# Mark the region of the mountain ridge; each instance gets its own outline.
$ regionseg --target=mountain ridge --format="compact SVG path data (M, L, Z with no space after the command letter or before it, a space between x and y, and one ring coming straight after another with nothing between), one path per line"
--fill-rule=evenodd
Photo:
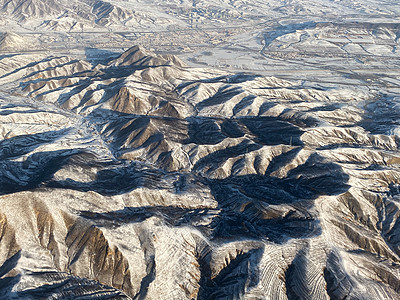
M297 82L245 73L235 73L207 68L191 68L172 56L159 55L136 45L104 64L95 64L67 57L51 57L34 64L21 61L20 71L2 74L3 87L16 80L20 83L12 102L1 96L0 124L12 123L0 144L2 151L1 200L5 237L15 249L2 264L9 271L1 276L11 278L2 290L3 295L32 297L38 293L51 297L84 294L88 297L153 298L205 299L223 297L238 299L248 297L313 298L346 297L397 297L397 269L400 260L396 235L398 209L396 187L400 184L398 138L389 134L375 134L362 127L366 105L377 98L361 89L335 88L324 90L299 86ZM18 223L22 215L15 212L23 202L25 207L22 224ZM40 252L43 258L40 262L34 259ZM28 275L20 273L24 269L32 271Z

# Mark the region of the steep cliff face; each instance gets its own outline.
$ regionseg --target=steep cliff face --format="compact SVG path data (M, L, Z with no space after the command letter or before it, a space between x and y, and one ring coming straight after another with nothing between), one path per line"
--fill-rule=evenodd
M363 299L399 298L398 187L400 183L398 137L390 134L393 130L374 132L371 128L383 119L374 119L369 103L387 103L387 98L355 88L334 88L325 90L304 87L282 79L208 69L189 68L172 56L160 56L136 46L106 64L93 64L67 57L50 57L31 62L24 56L3 58L2 86L14 85L13 95L4 91L0 95L0 253L0 288L3 298L17 298L184 299Z

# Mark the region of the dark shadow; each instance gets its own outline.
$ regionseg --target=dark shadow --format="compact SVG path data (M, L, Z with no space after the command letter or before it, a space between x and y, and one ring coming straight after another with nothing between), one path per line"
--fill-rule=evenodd
M121 53L108 50L101 49L88 47L86 49L85 47L85 52L86 60L88 61L94 66L101 64L105 65L116 58L121 55Z
M184 143L187 137L188 121L171 117L165 117L129 114L116 112L105 109L97 109L90 114L91 119L101 118L108 121L104 124L101 123L93 125L98 126L98 130L102 132L104 139L109 143L109 147L114 153L116 157L127 151L135 149L147 148L147 153L151 155L154 150L159 146L163 147L163 141L167 140L180 143Z
M68 84L60 85L56 88L43 91L45 92L38 93L36 92L40 91L40 89L44 86L46 82L66 79L67 80L71 78L67 76L52 77L47 79L42 79L42 78L29 81L20 82L19 87L24 91L29 85L41 82L43 85L35 90L28 92L28 96L32 97L32 93L37 93L35 97L42 97L44 96L55 92L64 90L67 87L72 88L76 91L79 89L75 89L89 80L82 74L74 74L74 77L82 77L82 79L77 82L71 82Z
M236 138L241 137L245 135L243 128L243 127L237 120L231 119L225 119L221 124L220 123L221 133L228 137L232 138Z
M130 148L136 148L133 146L139 143L135 143L136 140L140 140L141 137L147 134L147 130L151 125L151 117L145 116L126 116L124 117L121 113L121 118L116 119L111 121L107 126L104 131L105 132L110 133L112 137L112 141L109 148L116 153L127 146L124 146L129 139L131 144ZM149 136L146 141L136 146L138 148L142 148L148 146L149 143L155 143L159 142L163 139L163 135L158 131L154 131L154 133ZM132 132L136 132L134 138L129 138L132 134Z
M0 104L0 109L5 110L6 110L19 107L27 107L31 108L31 106L27 104L20 103L16 104L18 103L3 103L5 104ZM3 100L5 99L0 99Z
M7 115L11 115L15 113L20 114L31 114L41 112L45 112L42 110L37 109L27 110L22 110L24 111L15 110L3 109L0 111L0 115L4 115L3 116Z
M104 90L105 92L101 99L97 102L93 104L100 104L110 99L118 93L120 86L121 88L125 80L118 80L108 85L105 85L101 84L97 85L96 89L91 89L86 92L81 99L80 103L74 108L76 108L84 106L87 102L91 100L91 98L94 93L95 92L99 90ZM84 107L82 111L86 110L85 109Z
M278 104L272 101L268 101L264 102L260 107L259 110L258 115L262 115L263 114L269 110L277 105Z
M192 143L199 145L215 145L227 138L235 138L244 136L247 132L248 138L258 145L245 150L250 151L255 150L255 147L259 148L263 145L277 145L281 144L295 146L300 146L303 144L300 138L304 131L299 127L291 123L291 120L285 120L279 117L250 117L227 119L200 117L191 117L184 120L170 117L148 116L119 113L104 109L98 109L90 114L91 119L95 119L97 116L108 120L108 124L100 129L109 138L105 138L110 142L110 147L115 153L126 148L127 149L126 143L130 139L131 149L147 147L150 144L156 145L164 140L169 140L185 144ZM237 153L233 153L234 147L232 149L228 148L217 152L208 158L201 159L199 163L218 157L224 153L231 153L228 157L232 157L236 154L244 154L245 152ZM136 141L141 139L142 135L149 135L145 142L141 141L138 145ZM131 134L135 132L134 136Z
M235 146L231 147L227 147L224 149L216 151L206 156L199 159L193 167L193 171L197 173L203 173L203 177L205 175L204 172L211 173L217 169L225 163L228 159L242 155L254 151L261 149L262 147L261 145L252 143L246 140Z
M331 299L342 299L353 296L352 294L353 286L356 286L357 284L348 274L343 267L343 263L339 254L335 251L331 251L328 255L326 263L326 267L324 269L324 278L327 285L326 289L328 294Z
M218 207L214 209L184 209L176 207L152 207L126 208L121 211L110 212L105 214L93 214L89 212L81 212L84 217L99 220L103 220L104 224L122 224L128 222L140 222L152 216L158 216L173 226L188 225L193 225L213 239L249 238L270 240L276 243L283 243L292 238L302 238L320 234L319 224L315 219L314 215L309 212L313 205L313 200L321 195L338 195L348 190L348 177L342 170L340 166L326 160L317 154L311 155L307 161L288 172L286 178L279 178L268 175L235 175L222 179L210 179L196 175L202 168L211 168L210 164L222 160L213 154L211 161L203 161L204 165L196 165L193 170L194 176L175 173L169 173L138 163L132 163L99 171L95 180L91 182L79 182L69 179L62 181L52 181L47 184L51 187L73 189L86 192L93 191L105 195L116 195L125 193L141 187L157 190L167 190L171 193L179 194L188 189L197 188L192 185L201 182L209 187L214 197L218 202ZM243 143L233 150L228 148L220 151L230 152L235 157L247 151L248 147L259 147L254 144ZM280 157L276 158L276 164L289 163L293 158L294 153L285 153ZM291 210L284 212L271 210L270 205L278 206L282 204L291 206ZM215 215L209 224L197 226L197 221L211 214Z
M183 143L194 143L200 145L214 145L219 143L228 137L240 137L247 133L251 134L248 136L256 143L260 145L277 145L282 144L296 146L304 145L299 137L305 132L289 121L278 117L248 117L229 119L224 119L201 117L192 117L187 119L188 123L188 139Z
M149 168L134 162L127 165L119 166L98 171L96 176L96 180L91 182L80 182L70 179L62 181L52 181L48 183L48 186L53 187L73 189L86 192L89 191L95 191L103 195L116 195L129 192L140 187L146 187L152 189L165 189L174 190L173 180L175 181L175 175L164 172L158 169Z
M0 161L8 159L11 159L27 154L43 144L51 143L64 136L71 130L69 128L56 131L49 131L41 133L32 134L26 135L21 135L2 140L0 142Z
M256 98L256 96L252 95L248 95L250 96L246 96L238 103L237 103L233 109L234 116L235 115L237 115L240 111L244 110L244 109L252 104Z
M121 210L104 213L96 213L89 211L81 211L79 216L92 220L97 224L101 224L103 226L117 226L128 223L138 223L154 216L157 216L161 218L171 226L184 226L191 225L198 228L200 230L202 230L201 226L193 225L204 217L206 217L211 211L218 212L218 209L210 209L206 208L192 209L173 206L143 206L141 207L126 207Z
M39 64L44 62L48 62L52 60L58 58L62 58L60 57L49 57L42 60L33 62L32 62L26 65L16 69L12 71L1 76L0 75L0 79L14 74L17 73L22 70L28 68L33 67Z
M297 147L287 152L285 152L280 155L273 158L270 162L265 173L265 175L269 175L274 172L285 166L288 162L290 162L296 158L299 153L302 149L301 147Z
M55 66L50 66L45 69L41 69L30 73L29 74L24 76L23 79L25 79L47 71L53 70L57 68L66 67L64 66L72 65L80 61L78 60L72 60L64 63L58 64ZM44 79L40 78L28 82L34 82L41 81ZM21 82L21 86L24 86L24 84L25 83ZM53 79L54 77L50 78ZM51 79L46 79L49 80ZM42 60L41 62L43 62ZM66 76L65 78L67 78Z
M133 297L133 300L137 300L135 299L141 300L146 299L147 294L150 283L154 281L156 274L155 275L156 271L155 257L156 256L152 255L150 261L149 259L146 265L146 267L147 275L143 277L141 283L139 291L137 295L138 296Z
M312 108L309 110L307 111L312 112L329 111L334 111L338 109L339 109L345 105L340 103L335 103L327 105L319 106Z
M288 300L293 300L304 299L310 296L311 292L306 290L307 284L305 286L303 281L307 279L303 278L306 276L307 261L305 259L305 253L301 250L296 255L294 259L285 272L285 279L286 293Z
M134 64L126 66L121 65L115 66L108 66L107 68L101 69L103 72L103 74L100 74L99 77L101 80L125 78L137 71L154 68L165 67L172 67L169 65L157 65L153 66L141 65L132 65Z
M74 95L79 93L85 89L91 84L91 80L89 78L85 78L81 80L77 83L73 85L76 86L70 91L66 93L60 94L60 95L57 100L57 103L61 106L67 101ZM45 93L49 93L51 91L47 91L42 95L45 95ZM60 89L63 89L63 87L60 87Z
M244 91L241 87L237 86L229 85L225 85L221 87L220 87L216 93L212 96L204 100L197 104L196 103L196 107L200 110L206 107L222 104L232 99L233 97L238 95L244 92Z
M149 236L148 232L143 229L139 229L138 235L140 242L140 247L144 253L144 257L146 266L146 275L142 278L139 291L137 293L133 298L135 300L142 300L146 298L150 284L153 282L156 276L156 270L157 272L156 265L155 254L156 254L152 236Z
M194 143L200 145L213 145L217 144L226 138L222 133L219 126L216 121L210 118L200 118L192 118L186 119L189 121L188 130L188 138L186 143Z
M375 99L365 106L365 113L362 121L355 125L360 126L372 134L378 134L393 135L392 130L400 126L400 110L399 106L400 102L393 96L387 95L382 95L377 99Z
M270 175L292 162L297 156L303 145L300 138L304 131L290 121L277 117L248 117L232 119L193 117L184 121L171 118L117 114L111 112L107 127L102 127L102 132L110 136L110 149L116 153L124 149L154 145L161 145L162 141L176 135L172 129L161 132L157 128L165 128L168 121L176 127L183 126L188 128L188 137L185 143L206 144L216 144L228 137L239 137L245 134L251 139L232 147L228 147L210 154L197 161L192 170L193 181L208 186L218 203L217 212L209 209L200 210L184 209L173 207L144 207L136 209L131 208L94 217L108 221L115 219L120 223L127 222L140 222L151 216L159 216L175 227L184 224L195 225L196 213L200 219L210 214L217 214L210 224L198 227L213 239L225 239L245 237L270 240L277 243L283 243L289 239L306 237L319 234L319 226L313 215L307 211L313 207L313 200L321 195L336 195L348 190L348 177L339 166L316 154L311 155L307 161L288 172L283 179ZM70 179L59 181L49 181L46 186L73 189L85 192L94 191L103 195L119 195L143 187L155 190L167 190L172 193L179 193L192 183L185 179L189 175L176 173L169 173L148 165L137 162L109 166L97 172L95 180L88 182L81 182ZM289 145L297 147L272 159L265 174L238 175L246 162L245 159L240 159L232 166L231 175L223 179L213 179L216 171L231 158L236 158L260 149L264 145ZM69 156L65 153L58 153L54 159L61 160L61 165L54 164L53 159L48 157L38 175L24 170L29 176L29 180L23 184L17 184L17 189L22 189L39 184L52 176L51 168L58 169ZM272 212L269 205L289 205L292 209L287 212ZM101 110L90 116L100 113L103 119L107 114L107 110ZM3 176L3 187L8 185L7 176ZM134 139L140 139L142 135L146 138L136 145ZM169 153L167 148L164 152L166 159ZM146 132L148 127L153 127L152 131ZM13 169L22 168L17 164ZM129 137L130 143L126 145ZM26 165L33 164L28 161ZM255 160L254 164L260 163Z
M242 299L247 289L257 285L259 281L258 272L258 266L263 252L263 248L256 248L239 254L231 260L227 262L227 265L220 271L216 277L212 278L211 275L211 271L210 262L205 259L200 257L199 261L201 274L200 282L199 283L200 287L198 297L199 300L217 299Z
M189 81L179 84L176 89L180 91L187 87L187 86L191 85L195 83L219 83L217 82L225 83L229 83L233 84L246 82L247 81L251 81L257 78L262 77L262 75L261 75L246 73L240 72L242 73L238 73L231 75L224 75L212 78L200 79L201 80Z
M0 295L1 299L7 299L10 297L15 297L16 293L12 291L13 287L20 281L21 275L19 274L12 276L7 276L7 274L15 268L21 256L21 250L19 250L19 251L7 259L0 267Z
M5 55L0 55L0 60L5 59L3 58L15 57L13 56L22 55L20 54L3 54Z
M321 195L338 195L348 190L347 182L349 178L342 170L340 166L326 161L315 153L303 164L290 171L285 178L279 178L266 175L255 175L233 176L223 179L208 179L208 185L219 204L218 207L221 211L211 224L213 238L252 237L258 239L267 239L279 244L293 238L301 238L320 234L319 224L309 211L313 206L313 200ZM278 205L283 204L292 206L293 210L284 214L270 209L269 204Z
M50 180L54 174L66 164L67 164L70 158L79 154L84 153L84 151L79 149L75 149L71 150L62 150L47 152L38 152L31 155L24 161L0 161L0 194L7 194L36 188L46 181Z
M112 287L101 284L96 281L83 278L61 272L47 271L49 272L30 272L25 276L30 276L39 281L44 283L38 287L18 292L18 296L22 299L102 299L131 299L122 292Z
M250 117L248 118L240 118L240 122L244 124L251 133L256 137L255 142L265 145L277 145L282 144L300 146L304 144L302 142L299 137L303 134L303 130L287 121L279 117Z

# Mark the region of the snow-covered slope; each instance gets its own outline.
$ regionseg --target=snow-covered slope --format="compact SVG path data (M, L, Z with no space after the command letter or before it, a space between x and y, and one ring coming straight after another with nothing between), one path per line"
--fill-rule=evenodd
M10 51L15 52L23 50L26 50L33 46L35 43L31 41L26 41L24 38L17 34L12 32L4 32L0 34L0 50L3 51Z
M400 240L399 236L400 154L399 25L399 4L388 1L343 1L317 0L230 1L86 0L82 1L0 0L0 220L0 299L377 299L398 299L400 295Z
M246 73L234 73L206 68L190 68L173 55L160 55L136 46L104 64L95 64L67 57L52 57L28 62L23 56L2 58L20 66L16 69L2 72L1 83L3 87L19 82L13 89L14 96L3 92L0 103L1 209L2 296L11 298L65 297L156 299L321 299L350 297L357 299L394 299L398 297L398 272L399 257L397 193L400 182L399 138L392 133L397 127L394 122L383 131L373 132L374 124L385 122L385 116L371 106L389 103L379 95L356 88L333 88L325 90L303 87L294 82Z

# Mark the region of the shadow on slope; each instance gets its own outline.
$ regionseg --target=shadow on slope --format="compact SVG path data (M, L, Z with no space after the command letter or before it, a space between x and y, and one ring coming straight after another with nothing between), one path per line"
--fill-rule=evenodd
M166 190L171 193L180 194L194 184L203 184L209 187L218 204L218 208L186 209L175 207L151 207L129 208L119 211L96 215L95 218L111 221L116 219L117 223L134 222L140 222L150 217L157 215L173 226L190 225L197 227L213 239L227 239L242 237L271 240L276 243L283 243L289 239L305 237L319 233L320 229L312 212L313 200L321 195L336 195L345 192L348 188L348 177L337 164L325 161L320 155L315 154L310 156L305 163L290 171L285 178L277 178L267 173L263 175L232 175L224 179L210 179L196 175L190 179L186 174L170 173L133 163L123 166L99 171L95 181L89 182L79 182L69 179L48 184L53 187L73 189L86 192L93 191L105 195L116 195L126 193L142 187L155 190ZM214 215L212 222L205 225L196 225L202 217L206 218ZM89 213L84 213L89 219L94 217ZM291 155L285 155L286 159L291 159Z
M366 105L365 109L366 109L364 117L362 121L357 124L367 130L373 134L381 134L390 135L394 133L394 132L398 134L398 129L400 126L400 99L392 96L386 95L382 95L381 98L372 101Z
M14 69L14 70L9 72L5 74L0 76L0 79L4 78L8 76L10 76L14 74L18 73L18 72L28 68L34 67L40 64L41 63L48 62L54 59L60 58L62 57L51 57L53 56L42 59L42 60L29 63L27 65Z
M21 135L2 140L0 142L0 160L12 159L29 153L44 144L51 143L60 138L66 135L70 131L70 127L69 128L56 131L49 131L41 133L32 134L26 135Z
M242 299L247 289L256 286L259 281L258 272L258 267L264 249L261 247L245 252L241 251L236 257L230 258L231 260L216 276L212 277L210 263L207 258L207 255L200 257L199 261L201 273L200 286L198 297L199 300L216 299Z
M117 166L113 168L105 169L98 171L96 177L96 181L86 182L81 182L70 179L62 181L55 181L49 182L48 186L53 187L73 189L85 192L90 191L94 191L103 195L117 195L129 192L137 188L144 187L151 189L173 189L173 181L176 175L166 173L158 169L149 168L137 163L132 163L124 166Z
M32 289L28 289L18 293L18 296L22 298L45 299L118 299L116 300L125 299L131 299L120 291L114 288L103 285L96 281L78 277L73 275L57 272L49 271L51 272L34 272L27 274L32 277L37 281L45 282L41 285Z
M21 275L22 274L10 275L13 270L16 266L21 256L21 250L20 250L12 256L7 259L0 267L0 298L5 299L16 297L16 293L12 291L13 287L20 281Z
M277 243L282 243L292 238L300 238L319 233L320 229L311 210L313 206L313 200L321 195L336 195L345 192L348 188L348 175L344 174L339 166L333 163L325 161L315 153L305 163L290 171L285 178L279 178L268 175L253 175L233 176L223 179L208 179L208 183L221 211L212 224L214 238L236 237L240 236L267 239Z
M24 161L10 161L6 160L0 162L0 194L7 194L32 189L37 187L46 181L51 179L54 174L66 164L67 164L71 157L85 152L82 150L76 149L63 150L43 152L38 152L31 155Z
M85 47L85 52L86 60L88 61L94 66L101 64L105 65L116 58L120 55L120 53L108 50L87 47L86 49Z

